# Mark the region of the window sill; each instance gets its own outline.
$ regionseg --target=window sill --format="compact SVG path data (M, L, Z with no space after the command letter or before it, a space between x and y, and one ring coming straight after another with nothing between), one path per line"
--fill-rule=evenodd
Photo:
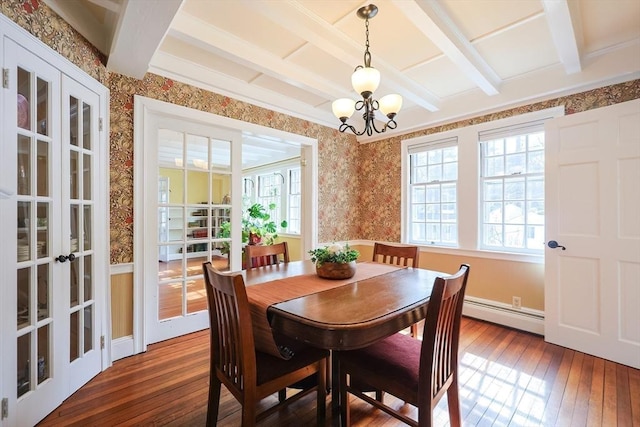
M494 259L510 261L540 264L544 264L544 253L538 254L529 254L509 252L503 252L477 249L473 250L469 249L439 246L430 246L418 245L420 248L420 252L427 252L460 256L468 256L478 258Z

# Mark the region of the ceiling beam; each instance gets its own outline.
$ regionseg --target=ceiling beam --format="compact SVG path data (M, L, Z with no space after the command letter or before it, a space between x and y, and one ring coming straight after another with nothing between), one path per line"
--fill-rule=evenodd
M115 13L119 13L121 8L122 4L114 0L87 0L90 2L107 10Z
M106 69L131 77L142 79L147 71L151 59L158 48L167 32L174 17L181 7L183 0L166 0L155 2L137 1L129 0L123 6L112 43Z
M342 96L341 87L317 74L310 73L308 69L304 68L234 36L223 30L207 24L196 17L181 12L176 17L172 24L170 35L187 43L225 58L277 79L315 94L324 99L331 100ZM215 40L215 46L210 43Z
M329 108L321 110L304 103L262 87L248 85L245 81L214 71L196 63L186 61L181 58L159 51L155 56L148 71L188 84L264 108L328 126L335 125L336 120Z
M103 25L84 7L76 6L71 8L67 0L44 0L46 5L50 8L67 22L101 52L106 55L108 52L108 41L101 29Z
M578 13L571 13L567 0L543 0L542 2L553 41L560 60L564 67L567 74L573 74L582 71L578 40L582 41L581 21Z
M491 96L498 94L501 80L497 74L486 62L473 46L461 32L441 6L436 1L424 0L407 1L403 0L392 0L395 6L430 40L472 81L486 94Z
M290 32L343 62L353 64L358 64L362 62L363 46L339 31L298 2L290 0L285 1L267 2L247 0L242 0L252 10L262 14L273 22L285 28ZM403 76L401 72L377 57L375 61L376 67L384 77L386 83L405 98L430 111L438 111L439 99L432 93L423 87Z

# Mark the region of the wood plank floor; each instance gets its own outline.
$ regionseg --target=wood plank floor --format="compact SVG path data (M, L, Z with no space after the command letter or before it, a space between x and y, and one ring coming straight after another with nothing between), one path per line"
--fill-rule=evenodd
M539 336L464 317L461 339L460 368L460 389L463 426L640 426L640 371L635 369L547 343ZM116 361L112 367L97 376L73 395L38 425L45 426L201 426L205 424L208 383L208 330L151 345L146 353ZM261 426L288 426L315 425L315 395L311 393L289 407L265 419ZM392 426L401 425L398 421L352 397L352 421L354 426ZM218 426L238 426L240 421L239 405L223 386ZM436 410L436 426L448 426L446 399L442 399ZM386 401L415 417L417 413L416 408L387 396ZM262 401L265 406L276 401L276 395Z

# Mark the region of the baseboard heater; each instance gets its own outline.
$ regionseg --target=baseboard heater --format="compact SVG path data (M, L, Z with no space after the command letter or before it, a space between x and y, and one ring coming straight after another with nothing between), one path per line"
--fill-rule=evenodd
M507 304L495 301L474 297L466 297L463 308L463 314L467 316L499 324L528 332L544 335L544 312L539 310L527 309L528 308L517 309Z

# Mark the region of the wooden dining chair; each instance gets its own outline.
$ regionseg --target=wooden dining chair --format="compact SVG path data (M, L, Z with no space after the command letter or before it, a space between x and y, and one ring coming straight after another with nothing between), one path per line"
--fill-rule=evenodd
M246 268L248 270L259 267L278 264L281 262L287 263L290 261L287 242L283 242L271 245L246 245L244 249L245 250Z
M418 268L419 264L419 250L418 246L407 246L391 245L375 242L374 244L373 261L383 263L414 268ZM410 332L412 337L418 337L418 323L411 325Z
M288 361L256 350L251 325L251 314L242 273L222 273L215 269L209 261L203 264L209 310L210 326L210 380L207 419L207 426L216 426L220 401L221 383L226 387L242 406L242 426L252 426L259 420L269 415L282 407L314 390L317 394L317 417L319 425L324 423L326 400L326 374L329 352L300 344L296 347L294 356ZM297 393L287 399L272 406L263 412L257 413L257 405L260 400L281 390L314 374L316 378L316 386Z
M407 266L415 268L419 267L419 248L416 246L408 246L390 245L377 242L374 243L373 260L375 262L379 262L401 266Z
M455 275L436 278L428 305L422 341L398 333L362 349L337 352L340 386L341 417L343 426L350 426L349 394L356 396L407 424L414 426L429 427L433 426L433 410L443 395L447 394L450 422L451 426L461 426L461 418L458 388L458 349L463 301L470 267L464 263ZM364 394L356 387L350 385L355 381L365 382L375 388L390 394L418 408L418 421Z

